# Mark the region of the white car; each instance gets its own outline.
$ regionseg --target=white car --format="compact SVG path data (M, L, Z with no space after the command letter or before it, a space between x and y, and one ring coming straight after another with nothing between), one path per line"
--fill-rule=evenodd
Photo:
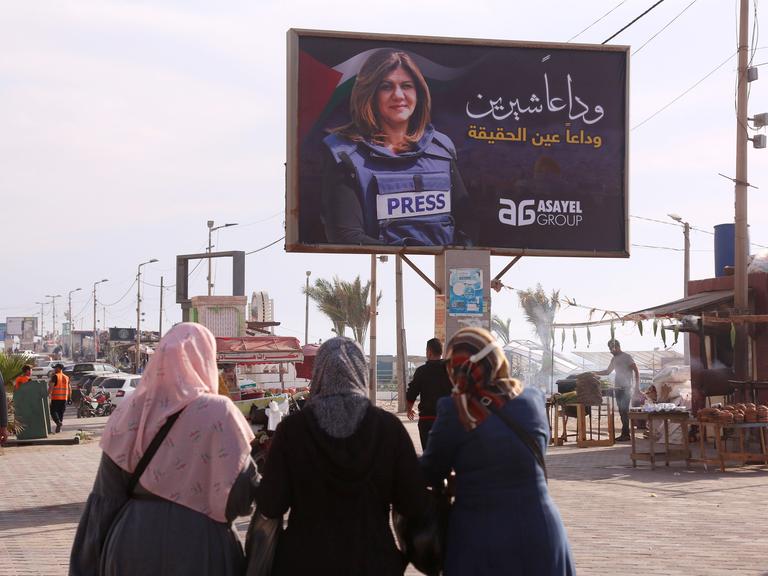
M123 373L116 373L116 374L101 378L100 380L94 382L94 385L103 387L105 391L110 393L112 404L116 407L133 393L140 380L141 376L139 375Z
M53 373L55 365L59 364L59 361L52 361L47 359L45 360L38 360L36 364L31 371L31 377L34 379L43 379L48 380Z

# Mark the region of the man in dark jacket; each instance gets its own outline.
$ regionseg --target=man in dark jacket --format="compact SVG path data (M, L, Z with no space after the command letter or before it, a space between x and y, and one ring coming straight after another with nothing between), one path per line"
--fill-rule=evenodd
M438 338L428 340L426 348L427 362L416 369L412 380L408 386L406 395L408 411L407 416L412 421L415 417L414 404L417 398L420 397L418 409L419 414L418 427L422 449L426 448L429 432L436 418L437 403L438 399L451 394L452 387L442 356L442 344Z

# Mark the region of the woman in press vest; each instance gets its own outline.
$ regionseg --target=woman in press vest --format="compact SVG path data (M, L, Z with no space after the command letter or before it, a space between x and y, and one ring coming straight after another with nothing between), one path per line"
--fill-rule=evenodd
M359 71L350 98L350 122L323 139L329 153L324 171L322 191L322 216L328 243L352 245L467 246L471 244L466 223L470 221L470 200L456 165L456 152L453 142L431 125L431 96L425 79L413 60L407 53L390 49L380 49L371 54Z

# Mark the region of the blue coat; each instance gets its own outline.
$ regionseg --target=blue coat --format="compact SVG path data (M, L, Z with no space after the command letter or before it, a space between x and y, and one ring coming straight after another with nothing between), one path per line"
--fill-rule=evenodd
M453 400L449 397L439 400L437 419L430 433L426 449L420 463L430 484L438 484L454 470L456 474L455 500L449 523L445 576L568 576L576 573L565 531L558 511L549 494L543 472L530 450L508 426L495 415L491 415L473 431L466 431L461 424ZM527 387L518 398L506 403L504 412L524 427L541 444L543 454L550 438L543 393Z

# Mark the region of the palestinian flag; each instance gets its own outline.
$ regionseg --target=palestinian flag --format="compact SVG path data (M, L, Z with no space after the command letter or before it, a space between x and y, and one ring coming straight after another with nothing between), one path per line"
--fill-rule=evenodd
M299 138L301 142L316 126L323 124L339 104L349 99L357 74L370 55L380 49L376 48L362 52L335 66L331 67L321 62L303 50L299 50L299 107L298 114ZM472 69L478 62L458 68L446 67L414 53L408 52L430 85L431 90L438 90L440 84L453 81Z

